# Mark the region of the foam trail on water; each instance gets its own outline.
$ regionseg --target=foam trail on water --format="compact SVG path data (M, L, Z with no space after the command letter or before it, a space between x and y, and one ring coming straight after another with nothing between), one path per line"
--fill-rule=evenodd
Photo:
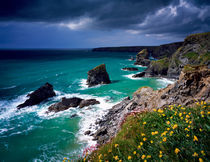
M80 83L80 87L82 87L78 90L85 90L91 88L97 88L103 85L103 84L98 85L90 87L88 87L87 82L87 80L85 79L81 79L79 83Z
M6 87L0 88L0 89L4 90L8 89L12 89L16 87L16 85L8 87Z

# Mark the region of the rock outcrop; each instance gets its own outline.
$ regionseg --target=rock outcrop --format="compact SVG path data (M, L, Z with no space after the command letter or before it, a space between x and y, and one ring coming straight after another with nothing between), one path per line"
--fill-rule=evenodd
M141 72L139 73L138 73L132 76L134 78L144 77L146 73L145 72Z
M188 64L197 65L208 65L210 68L210 32L206 33L193 34L185 38L183 45L175 52L170 60L169 68L168 69L167 73L168 77L178 77L183 67Z
M126 68L122 68L122 70L127 71L138 71L138 68L132 67L124 67Z
M97 140L98 144L103 144L107 142L116 135L120 128L120 126L126 115L132 112L150 111L155 108L157 109L166 107L169 105L175 105L173 104L179 105L192 106L198 101L210 101L210 69L207 68L207 66L185 66L179 78L179 80L163 89L154 91L151 87L142 87L135 92L132 99L127 98L118 104L111 108L107 115L105 115L103 119L97 122L100 128L94 133L94 139Z
M143 50L139 52L136 56L136 62L133 64L137 65L148 66L150 63L149 57L149 53L147 49L143 49Z
M167 75L169 63L169 59L168 58L164 58L156 61L151 61L150 65L148 67L145 72L146 72L147 75L146 76L152 77L159 76L157 77L164 76L166 77Z
M26 96L30 98L28 99L23 103L17 106L18 109L24 108L24 107L36 105L47 99L56 95L53 89L53 86L51 84L47 83L46 84L42 86L38 89L31 93Z
M101 84L107 84L111 83L109 76L106 70L105 64L102 64L100 65L89 71L88 70L88 74L87 85L90 87L95 86Z
M65 97L61 99L61 101L52 105L48 108L48 112L57 112L66 110L70 108L71 107L78 107L79 105L79 108L83 108L83 107L91 105L100 104L100 102L95 99L89 99L85 100L77 97L69 98L65 98Z

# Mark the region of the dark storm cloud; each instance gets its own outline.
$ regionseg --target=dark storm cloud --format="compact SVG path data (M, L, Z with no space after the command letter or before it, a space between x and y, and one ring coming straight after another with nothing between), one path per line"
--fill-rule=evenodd
M4 22L7 21L35 22L58 23L68 23L72 21L79 20L80 18L87 17L92 20L88 27L99 29L123 29L128 30L133 33L165 34L169 33L180 34L207 30L210 26L210 0L134 0L9 0L5 1L0 3L0 21Z

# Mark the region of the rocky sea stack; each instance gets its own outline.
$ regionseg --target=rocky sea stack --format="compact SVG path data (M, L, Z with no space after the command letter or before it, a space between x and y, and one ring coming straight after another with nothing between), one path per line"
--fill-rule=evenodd
M149 53L147 49L144 49L138 53L136 57L136 62L133 64L137 65L148 66L150 63L149 57Z
M33 92L27 95L28 98L29 96L29 99L28 99L23 103L17 106L18 109L24 108L24 107L36 105L47 99L56 95L53 89L53 86L51 84L47 83L45 84L41 87Z
M107 73L105 64L102 64L89 71L88 72L87 84L89 88L90 87L95 86L101 84L107 84L111 83L108 73Z

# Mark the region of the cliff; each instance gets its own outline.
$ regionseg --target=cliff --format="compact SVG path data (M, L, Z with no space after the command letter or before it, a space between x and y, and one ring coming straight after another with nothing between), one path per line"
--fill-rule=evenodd
M176 42L174 43L166 44L158 46L134 46L110 47L106 47L96 48L92 49L92 51L97 52L138 52L144 50L142 49L147 49L150 55L154 57L155 58L169 57L170 56L181 46L182 46L183 42Z
M163 89L155 91L149 87L142 87L135 92L132 99L128 98L124 99L123 101L111 108L107 115L103 119L97 123L100 127L94 135L95 140L97 140L98 144L103 144L107 142L117 134L121 127L122 122L126 116L128 114L132 112L150 111L155 108L163 108L169 105L181 105L190 107L194 105L196 101L206 101L206 102L210 100L210 69L207 68L207 66L186 66L181 73L179 80Z
M147 76L163 76L173 78L178 78L182 69L184 66L189 64L196 65L206 65L210 66L210 32L206 33L193 34L185 38L183 45L180 47L173 53L171 57L164 57L161 59L157 61L152 61L148 67L147 71L146 69Z

